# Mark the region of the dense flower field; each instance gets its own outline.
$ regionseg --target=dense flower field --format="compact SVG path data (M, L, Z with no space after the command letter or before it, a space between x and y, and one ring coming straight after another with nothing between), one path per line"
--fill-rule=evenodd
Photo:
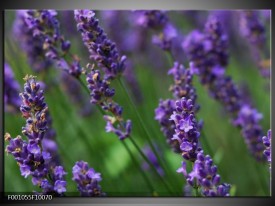
M98 196L102 197L119 196L270 196L271 149L270 100L270 10L244 11L138 11L104 11L82 10L66 11L42 10L5 11L5 45L4 86L5 115L4 119L5 137L5 192L29 192L51 194L58 196Z

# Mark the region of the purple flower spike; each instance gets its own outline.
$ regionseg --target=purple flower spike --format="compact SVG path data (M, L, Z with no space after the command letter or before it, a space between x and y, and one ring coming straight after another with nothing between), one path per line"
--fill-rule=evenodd
M110 132L114 133L118 136L120 140L123 140L131 135L132 125L131 120L124 121L122 116L123 108L115 102L114 102L112 98L115 94L115 90L109 87L110 82L106 79L101 79L101 74L99 70L95 70L93 66L90 72L86 74L87 78L86 79L90 93L91 99L91 103L99 105L104 111L107 111L111 113L111 115L104 115L104 119L106 122L106 132Z
M255 44L259 47L262 47L265 43L266 39L265 28L262 22L260 22L259 14L258 11L252 11L248 10L246 11L241 11L240 14L240 30L242 34L251 44Z
M183 174L186 179L188 184L193 187L197 187L200 188L201 194L204 196L229 196L230 185L226 183L220 184L220 177L218 173L217 175L217 167L214 165L212 160L209 155L205 156L202 150L197 154L197 159L194 163L193 169L189 174L186 170L186 163L184 162L182 163L182 167L177 170L178 173L183 173Z
M28 60L28 62L31 66L31 67L35 72L39 72L48 69L51 65L52 64L51 60L47 59L44 54L43 44L43 40L37 36L33 36L33 33L31 29L30 30L26 21L26 10L17 10L16 13L16 18L13 25L13 30L14 38L19 44L22 50L26 52Z
M56 157L57 153L55 144L54 150L50 150L46 143L41 141L46 140L51 140L55 135L54 131L48 129L48 119L51 124L51 120L49 116L47 104L44 101L44 96L42 91L40 85L33 76L26 76L24 79L26 82L24 86L24 92L20 94L22 99L22 103L20 108L22 115L26 120L26 126L22 128L22 133L27 136L27 140L23 140L20 136L13 138L7 132L4 139L9 142L6 148L6 152L13 155L20 168L21 175L25 177L32 176L32 183L42 188L42 194L52 194L62 196L66 189L66 182L64 179L65 172L62 166L56 166L58 163Z
M120 56L116 47L115 43L108 39L106 34L103 30L99 25L99 22L95 15L94 11L90 10L75 10L74 13L77 24L78 31L81 33L83 41L88 49L90 53L90 58L97 62L98 66L104 70L104 74L106 79L111 79L115 78L121 74L125 69L125 64L126 56Z
M190 99L187 100L184 96L181 100L176 101L176 113L175 111L173 115L171 115L171 120L173 120L176 127L175 130L175 134L173 138L171 139L176 140L179 142L182 153L183 158L190 161L195 161L197 157L197 154L200 149L198 145L198 141L200 134L198 124L194 116L193 107L193 101Z
M73 176L72 180L76 182L77 183L77 187L82 197L83 196L105 196L105 193L102 192L99 183L102 180L101 175L100 173L94 172L96 171L92 168L89 168L89 166L87 162L81 161L77 161L79 162L76 162L72 169Z
M15 80L14 75L10 66L6 63L5 62L4 69L4 97L5 107L5 111L14 112L19 111L20 104L21 102L18 94L20 89L20 87L19 83Z
M33 39L39 39L40 43L41 50L39 54L43 54L45 58L49 61L54 62L59 67L74 76L78 78L81 73L81 67L79 62L79 58L75 55L67 55L70 51L70 42L67 40L65 40L60 31L59 22L57 19L57 12L54 10L25 10L21 13L24 23L24 29L33 36ZM66 59L63 57L66 56Z

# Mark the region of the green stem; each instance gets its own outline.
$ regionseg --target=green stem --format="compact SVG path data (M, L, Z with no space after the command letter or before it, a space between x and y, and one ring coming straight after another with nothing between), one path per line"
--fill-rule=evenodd
M149 180L149 179L145 173L139 165L137 161L129 148L127 144L123 141L121 141L127 151L136 167L140 170L141 174L143 177L146 183L150 189L153 195L154 194L156 193L156 192Z
M133 144L137 150L143 158L150 166L153 170L156 175L158 176L165 186L170 193L173 194L171 189L170 187L163 178L158 172L154 166L151 162L141 150L133 138L129 137L130 140Z
M156 156L159 162L163 168L167 176L167 169L164 164L155 148L150 138L149 132L148 131L144 124L138 111L131 97L127 88L126 86L125 88L123 81L120 79L118 79L120 85L122 89L125 93L127 97L128 100L132 106L138 119L138 121L140 125L144 132L146 138L153 152Z
M214 157L214 154L209 144L207 138L206 140L206 136L203 129L202 131L201 129L201 134L202 134L200 138L202 143L206 146L203 148L202 147L203 151L206 147L206 150L205 151L212 157Z

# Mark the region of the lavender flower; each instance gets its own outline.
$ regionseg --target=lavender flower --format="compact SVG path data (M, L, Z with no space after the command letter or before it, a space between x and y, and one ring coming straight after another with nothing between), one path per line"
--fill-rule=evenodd
M89 166L87 162L82 161L77 161L72 169L73 176L72 180L76 182L77 183L77 187L82 197L83 196L105 196L105 193L102 192L99 183L102 180L101 175L102 174L95 172L96 171L92 168L89 168Z
M22 115L26 120L26 126L22 128L22 133L29 139L24 140L19 136L13 138L7 133L5 136L5 140L10 142L9 143L6 148L7 153L12 154L20 167L21 175L25 177L32 176L32 183L41 187L44 194L53 193L57 195L62 195L66 190L66 183L63 178L66 173L64 172L63 167L54 165L51 154L45 150L42 145L42 141L48 130L47 119L46 117L48 108L44 100L43 92L33 76L26 76L25 78L26 82L24 86L24 92L20 94L22 100L22 104L20 108Z
M94 11L90 10L75 10L74 12L78 30L81 34L84 42L90 53L90 58L96 61L99 67L104 70L104 74L106 79L112 79L120 75L125 69L125 64L126 56L120 57L117 50L115 43L108 39L102 28L99 25L98 19L96 19Z
M213 161L209 155L204 155L203 151L202 150L198 152L196 161L194 163L193 170L189 173L187 172L186 167L186 163L182 161L182 167L177 170L178 173L183 173L184 177L186 178L187 182L190 186L194 187L200 190L202 195L205 196L229 196L230 185L226 183L220 184L220 176L217 172L217 166L213 165Z
M157 157L156 156L152 150L147 144L143 149L144 154L146 155L149 160L156 169L158 173L162 176L164 176L164 172L158 161ZM144 170L149 170L150 167L148 163L147 162L143 162L142 166ZM161 151L157 148L157 145L154 145L156 149L158 149L158 151Z
M14 75L11 68L10 67L7 63L5 63L4 68L4 88L4 93L5 111L7 111L14 112L18 110L19 112L20 103L20 99L18 95L20 88L20 87L19 83L15 80Z
M26 14L26 10L17 10L16 13L16 18L13 25L13 30L14 38L19 44L21 48L26 54L29 63L31 67L35 72L39 72L48 69L51 65L52 64L50 60L45 57L44 53L43 44L43 40L41 39L37 36L33 36L33 32L29 29L27 23L25 22Z
M179 142L181 151L182 151L182 155L184 159L194 162L196 159L197 154L201 149L199 146L199 140L198 142L200 136L199 127L197 122L195 118L193 109L194 105L193 101L190 99L186 99L184 96L183 98L175 102L176 111L174 111L170 118L170 119L174 121L176 128L172 140L176 140Z
M241 11L240 14L240 30L242 35L247 39L250 44L253 59L257 65L260 71L262 76L268 78L270 77L270 57L269 50L267 47L266 34L265 27L264 23L260 21L260 13L261 12L257 11L247 10L249 11Z
M168 18L165 13L164 11L155 10L151 10L147 11L143 10L145 11L136 11L141 14L143 14L139 16L136 21L138 22L136 23L144 27L156 29L163 29L163 28L168 22Z
M270 170L271 168L271 130L268 130L267 135L266 137L265 135L262 139L264 146L266 147L264 151L264 155L266 156L267 160L270 165Z
M78 78L81 73L81 69L80 62L79 58L75 55L67 55L67 59L71 60L65 60L64 56L69 53L70 49L70 42L64 38L61 34L58 21L56 17L58 13L54 10L24 10L22 16L23 14L25 24L27 29L31 32L33 37L39 39L43 44L44 55L47 59L52 60L57 64L57 66L73 75Z
M196 91L192 84L193 74L197 72L192 63L190 65L190 69L185 69L182 65L175 61L174 66L168 72L169 75L173 75L174 79L174 84L170 87L170 91L174 91L173 92L175 99L180 99L183 97L190 99L195 103L197 98ZM175 109L175 100L167 100L163 101L161 100L158 107L155 111L155 119L158 120L161 125L161 129L167 139L167 141L173 148L174 152L179 153L181 152L178 141L173 138L175 128L175 122L171 121L170 117ZM196 104L193 108L195 113L199 110L199 106ZM200 127L198 124L198 130Z
M240 14L240 30L242 34L251 44L255 44L258 47L263 47L264 43L265 45L266 38L264 25L260 22L259 18L258 13L257 11L248 10L246 11L241 11Z
M262 160L264 158L263 157L262 153L264 148L263 145L261 136L262 134L262 129L260 125L259 124L259 120L263 119L262 118L262 114L257 112L258 111L247 104L243 104L235 120L233 121L234 125L241 127L241 130L249 149L253 156L255 156L258 160Z
M172 23L170 22L168 17L164 11L152 10L148 11L138 11L135 13L139 14L136 21L138 25L140 25L146 28L150 28L156 31L158 33L155 35L153 35L152 40L153 43L158 46L165 51L171 52L178 49L177 47L177 43L178 33L176 29Z

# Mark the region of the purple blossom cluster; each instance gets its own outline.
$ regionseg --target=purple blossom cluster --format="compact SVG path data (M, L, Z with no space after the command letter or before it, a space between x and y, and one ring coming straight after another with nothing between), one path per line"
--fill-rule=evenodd
M170 22L168 17L165 12L165 11L154 10L151 10L147 11L137 11L138 16L136 21L138 25L139 25L146 28L150 28L156 31L159 34L153 35L152 40L153 43L158 46L162 49L166 51L172 52L176 47L178 33L174 25Z
M262 138L263 143L265 147L265 148L264 152L263 152L266 157L268 162L270 165L270 170L271 168L271 130L272 129L268 130L267 135Z
M5 74L4 83L5 87L4 88L4 97L5 111L9 111L13 112L17 111L19 107L21 102L18 94L20 90L20 86L18 82L15 80L13 72L10 66L6 63L4 65L4 76Z
M252 44L254 44L258 47L263 47L265 43L266 39L265 28L262 22L260 22L259 15L260 13L257 11L248 10L244 11L240 11L240 31L243 36Z
M73 176L72 180L76 182L77 183L77 187L82 197L83 196L89 196L96 197L105 196L105 193L102 192L101 187L98 183L102 180L101 175L101 174L96 172L93 168L89 168L89 166L87 162L81 161L77 161L79 162L76 162L72 169Z
M231 187L229 184L225 183L220 184L220 176L217 172L217 166L213 164L213 161L209 155L204 155L204 153L202 150L197 153L197 158L194 163L194 165L191 172L188 173L187 169L186 168L186 162L182 161L182 167L177 170L178 173L183 173L183 174L186 179L188 184L194 188L195 188L199 189L204 196L229 196L230 187Z
M83 41L88 49L90 53L90 58L97 62L98 67L102 68L104 72L104 79L112 79L119 76L125 69L125 64L126 56L120 56L117 49L116 44L109 39L103 29L99 26L99 22L95 15L94 11L90 10L75 10L74 13L78 31L81 33Z
M26 76L25 79L24 92L20 94L22 99L22 103L20 108L22 115L26 120L26 126L22 128L22 133L27 137L27 141L22 139L20 136L13 138L7 133L4 138L9 142L6 148L7 152L13 155L19 166L20 167L21 175L25 177L32 176L32 183L39 186L42 190L42 193L47 193L45 194L53 193L57 195L62 195L66 190L66 182L64 179L65 172L62 166L55 166L52 162L52 157L50 153L45 150L42 145L42 141L48 129L47 118L46 118L48 109L47 105L44 101L44 97L43 92L40 88L40 84L36 82L35 76Z
M199 136L200 138L199 126L196 120L194 112L194 102L190 99L183 97L183 98L175 102L175 110L171 116L170 119L174 121L175 127L174 135L173 136L172 140L176 140L179 142L182 153L183 158L186 160L193 162L197 159L197 154L201 149L199 146Z
M23 20L25 24L25 28L34 38L39 40L42 44L43 52L46 58L55 62L58 67L68 72L73 76L78 77L81 73L81 69L80 62L79 58L75 55L70 54L70 47L71 43L62 36L60 31L59 22L56 17L58 13L54 10L24 10L22 12Z
M259 160L263 159L262 153L264 148L262 141L261 134L262 136L262 129L259 123L259 122L262 118L262 114L257 111L257 110L253 108L248 104L243 104L239 112L238 111L238 115L234 121L233 120L234 125L238 126L241 128L242 134L245 139L246 144L248 145L250 151L254 153L252 154Z
M19 44L22 50L24 50L26 54L28 61L28 62L31 66L31 67L35 72L39 72L48 69L51 65L52 64L50 60L45 57L44 53L43 44L43 40L37 36L34 36L32 31L28 28L28 25L26 21L26 10L17 10L16 13L16 18L13 25L13 30L14 38Z
M233 120L236 115L238 120L243 115L242 108L245 108L243 99L238 88L231 78L225 74L225 68L228 63L228 40L227 36L223 31L222 25L217 18L213 15L207 21L204 32L194 31L188 35L182 45L188 56L188 59L194 62L194 66L198 68L201 83L207 87L211 96L221 103L227 112L232 115ZM242 124L238 124L242 129L242 133L251 152L257 159L262 159L262 151L261 153L262 144L260 140L261 134L261 128L257 121L252 124L249 122L253 122L253 116L249 115L250 120L246 118L246 123ZM251 128L248 126L253 126L252 130L246 128Z
M170 91L172 91L176 100L185 97L192 100L194 102L196 102L197 94L196 96L196 91L192 84L193 74L196 73L196 68L194 68L192 62L189 69L184 68L182 65L175 61L174 65L168 72L169 75L173 75L174 80L174 84L170 86ZM179 147L179 142L173 138L175 128L175 123L169 119L175 109L176 109L175 100L170 99L163 101L162 99L159 103L159 106L155 110L155 119L159 122L161 126L161 130L167 139L167 141L172 148L174 152L178 153L182 152ZM196 104L193 108L195 113L199 110L199 106Z

